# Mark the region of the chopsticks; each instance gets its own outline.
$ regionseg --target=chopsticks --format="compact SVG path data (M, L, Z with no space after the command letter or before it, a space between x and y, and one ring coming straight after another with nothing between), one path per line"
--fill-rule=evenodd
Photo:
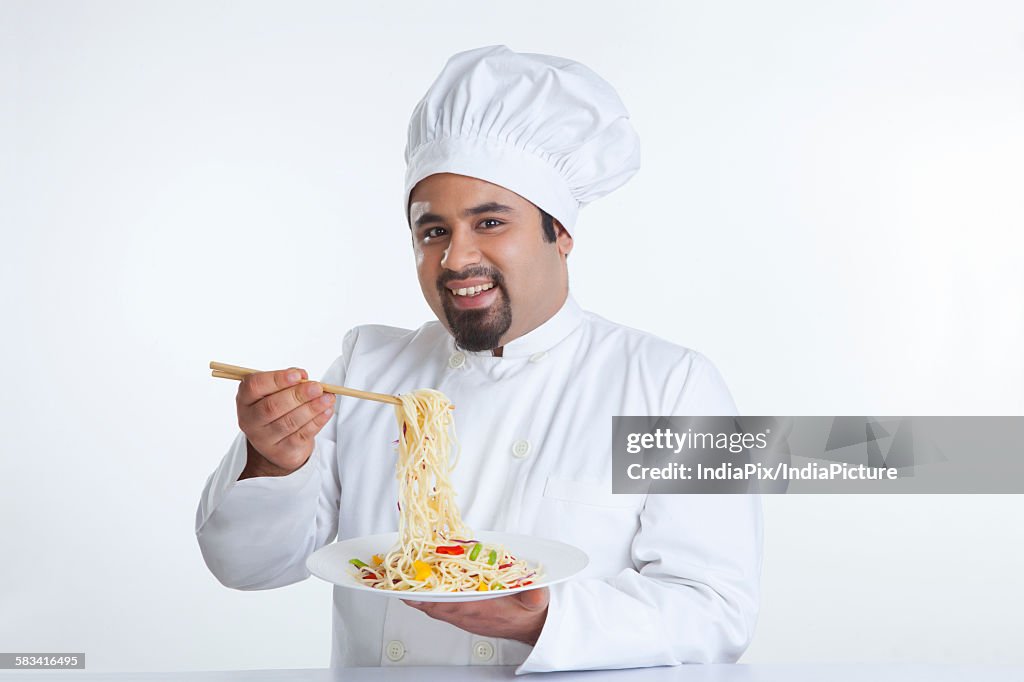
M329 384L321 383L324 392L397 405L401 405L401 401L396 396L370 392ZM241 381L244 376L261 371L248 368L212 361L208 364L214 377Z

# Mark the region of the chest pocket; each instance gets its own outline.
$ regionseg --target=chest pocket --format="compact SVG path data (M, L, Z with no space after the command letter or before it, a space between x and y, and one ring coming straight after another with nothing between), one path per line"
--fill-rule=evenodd
M590 561L581 576L611 576L626 568L634 568L630 550L633 539L640 528L639 519L645 500L645 495L615 495L610 492L610 486L592 482L549 477L545 484L538 521L548 534L580 548L588 554Z
M631 509L638 512L643 503L644 495L630 494L611 494L604 485L592 483L548 477L543 494L543 498L599 507Z

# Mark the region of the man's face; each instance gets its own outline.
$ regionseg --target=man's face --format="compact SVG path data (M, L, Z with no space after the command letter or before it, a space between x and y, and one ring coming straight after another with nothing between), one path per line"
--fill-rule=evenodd
M540 210L524 198L502 187L468 176L443 173L429 176L417 184L410 197L410 225L419 281L424 297L439 320L448 328L461 348L474 351L494 349L529 332L550 318L563 304L568 292L566 258L572 247L572 237L556 222L556 242L545 241Z

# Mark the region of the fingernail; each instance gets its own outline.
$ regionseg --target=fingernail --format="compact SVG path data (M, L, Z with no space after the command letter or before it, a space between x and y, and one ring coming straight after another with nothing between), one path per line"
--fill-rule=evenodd
M322 390L319 384L314 381L306 386L305 391L306 395L310 397L314 397L320 394Z
M290 383L297 383L301 378L301 374L297 371L292 371L288 372L286 376L287 381Z
M333 400L333 395L328 393L320 396L320 401L325 405L330 405Z
M421 606L424 602L419 601L403 600L405 603L411 606Z

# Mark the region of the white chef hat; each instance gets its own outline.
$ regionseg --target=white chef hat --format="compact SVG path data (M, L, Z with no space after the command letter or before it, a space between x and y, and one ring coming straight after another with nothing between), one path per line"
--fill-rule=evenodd
M567 230L574 228L579 208L623 185L639 169L639 139L629 122L627 110L611 85L584 65L561 57L514 52L501 44L473 49L453 55L414 111L410 121L406 148L405 211L408 217L409 197L417 182L433 174L445 172L479 178L515 192L556 218Z

